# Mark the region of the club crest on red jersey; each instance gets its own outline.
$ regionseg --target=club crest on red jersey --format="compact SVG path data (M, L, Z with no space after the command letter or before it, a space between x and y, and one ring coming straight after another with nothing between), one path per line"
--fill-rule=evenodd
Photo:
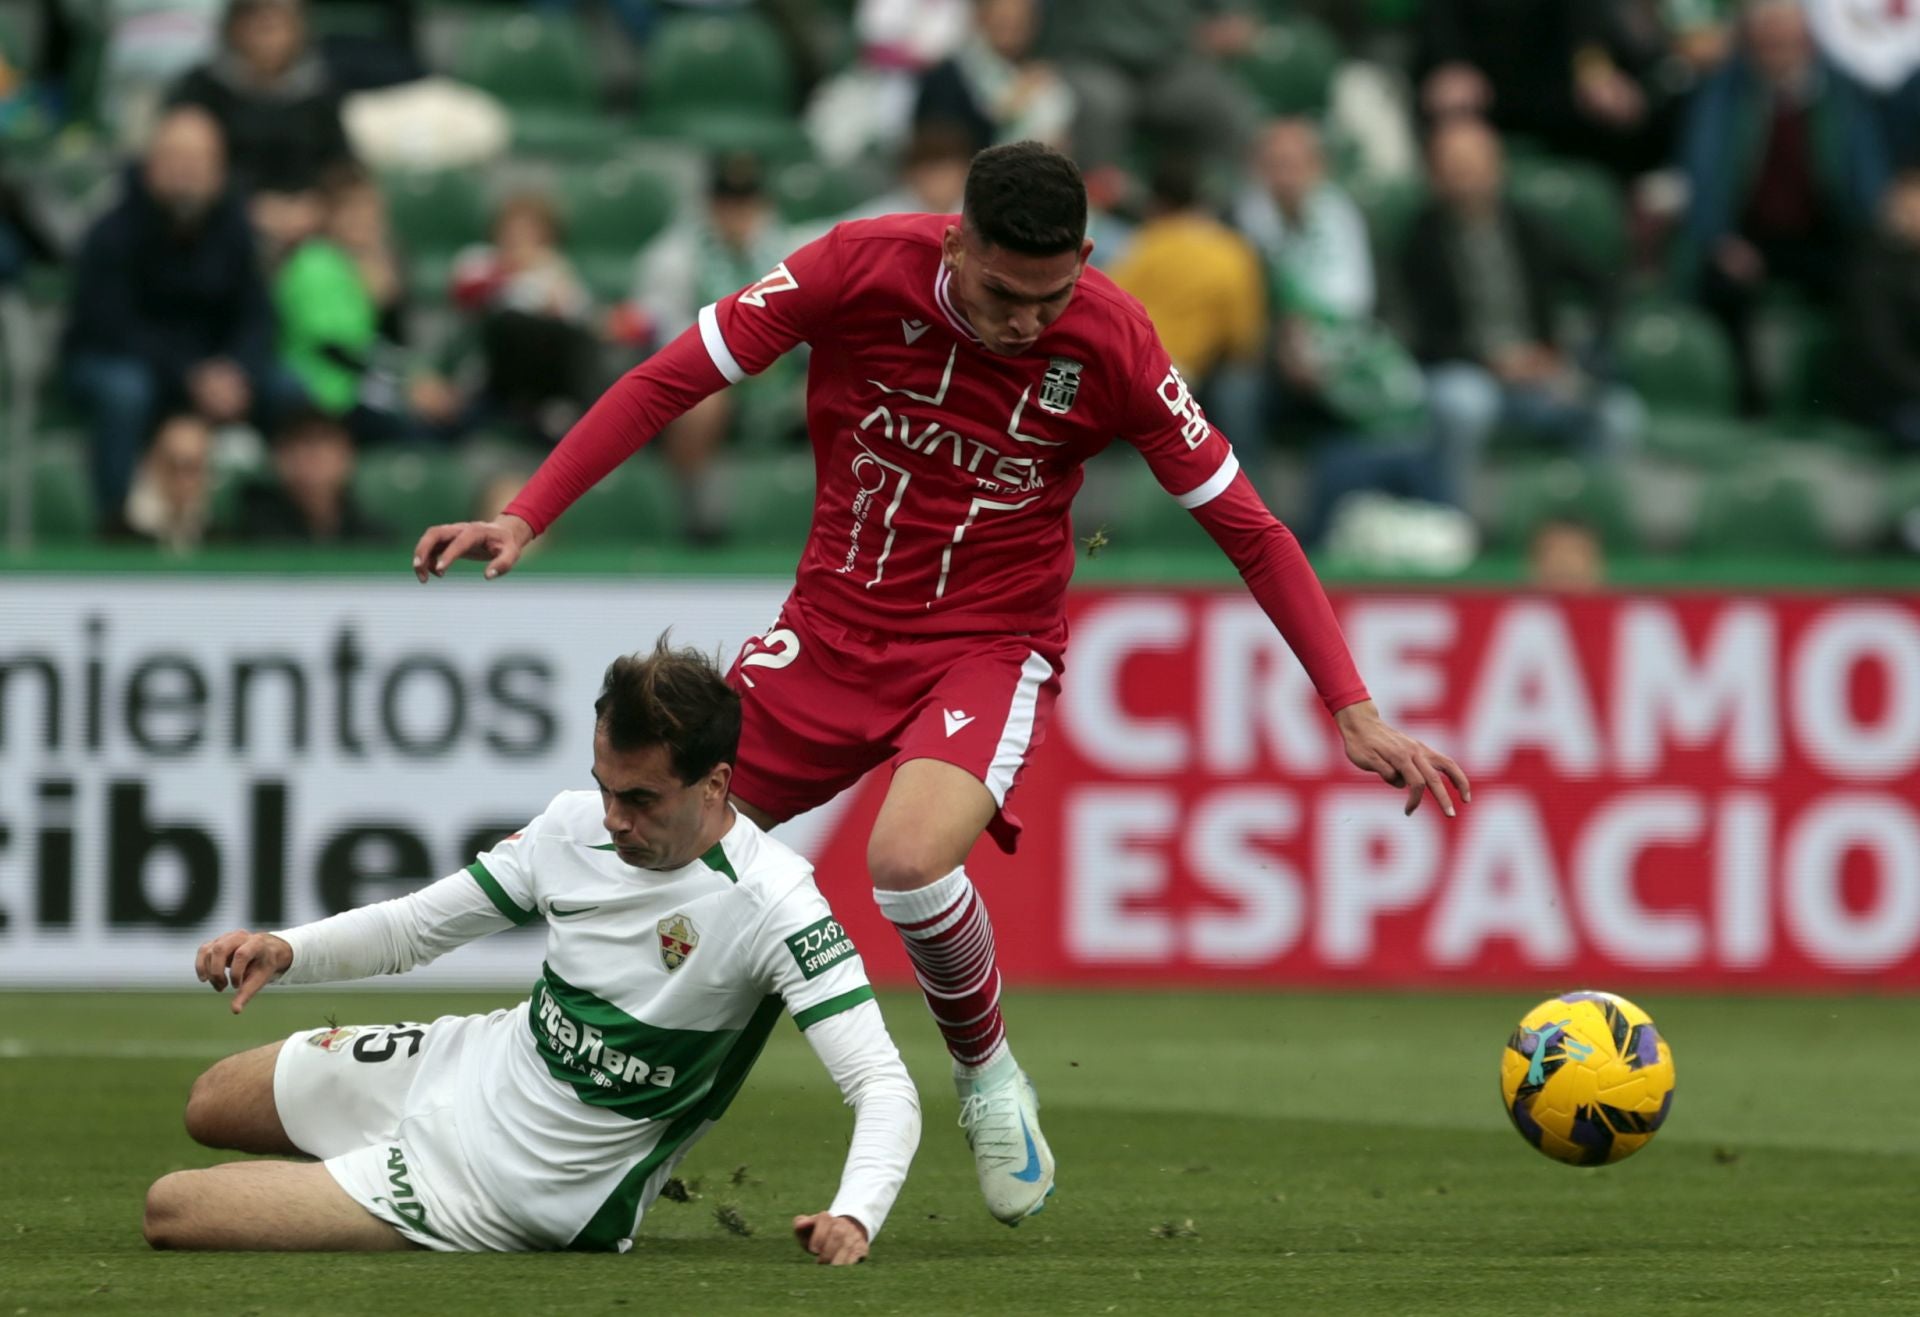
M662 960L669 972L675 971L682 966L697 946L699 935L689 919L683 914L676 914L660 921L657 925Z
M1080 362L1062 357L1052 357L1043 378L1038 396L1038 402L1043 411L1055 415L1067 415L1076 399L1084 364Z

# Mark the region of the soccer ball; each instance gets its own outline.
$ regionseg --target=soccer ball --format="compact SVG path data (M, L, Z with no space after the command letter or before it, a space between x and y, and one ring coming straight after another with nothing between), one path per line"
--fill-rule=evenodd
M1648 1143L1669 1115L1676 1082L1670 1047L1643 1010L1620 996L1599 991L1579 991L1546 1000L1528 1012L1511 1035L1501 1058L1502 1101L1515 1127L1532 1146L1553 1159L1577 1165L1598 1165L1622 1160Z

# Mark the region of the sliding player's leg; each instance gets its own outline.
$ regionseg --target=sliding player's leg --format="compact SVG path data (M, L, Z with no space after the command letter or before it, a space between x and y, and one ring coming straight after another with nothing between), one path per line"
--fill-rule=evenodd
M408 1091L421 1071L429 1024L396 1024L371 1026L333 1026L302 1031L284 1040L223 1058L197 1078L190 1093L184 1117L188 1134L205 1146L259 1154L331 1157L392 1137L400 1121Z
M926 1001L954 1059L956 1087L963 1103L961 1117L989 1211L1011 1225L1040 1210L1054 1186L1054 1161L1039 1126L1036 1092L1010 1052L1000 1008L1001 979L988 912L963 867L967 854L1000 807L980 778L955 764L922 757L899 765L870 839L869 864L881 910L896 927L912 961Z
M191 1089L184 1117L188 1135L204 1146L257 1154L295 1155L303 1151L287 1136L274 1099L274 1074L284 1040L223 1058L200 1075Z
M420 1247L354 1201L322 1164L273 1161L251 1161L171 1173L155 1183L147 1194L143 1230L147 1242L157 1249L218 1250L399 1251Z

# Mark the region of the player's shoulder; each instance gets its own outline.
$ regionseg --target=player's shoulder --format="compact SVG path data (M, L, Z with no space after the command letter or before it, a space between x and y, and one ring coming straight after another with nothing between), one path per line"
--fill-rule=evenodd
M921 213L897 213L842 221L830 231L830 235L849 250L869 251L876 245L891 245L915 248L940 248L946 228L958 222L959 216Z
M606 842L605 816L597 791L579 789L559 792L523 832L529 839L554 840L592 845Z
M1089 264L1075 289L1074 300L1087 314L1087 332L1102 332L1128 346L1139 347L1158 340L1150 317L1139 300L1119 286L1103 271Z
M736 812L734 823L718 845L733 871L731 875L740 886L758 896L784 889L798 879L811 880L812 865L795 850L759 827L743 813Z
M719 844L731 877L744 897L763 908L776 906L813 887L813 870L809 861L784 843L761 829L743 814L737 814L735 823Z

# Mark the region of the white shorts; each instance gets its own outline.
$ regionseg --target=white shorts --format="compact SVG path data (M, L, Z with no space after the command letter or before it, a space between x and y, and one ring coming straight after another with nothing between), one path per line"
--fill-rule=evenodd
M284 1129L296 1147L317 1158L354 1201L416 1243L440 1251L525 1251L542 1249L480 1190L466 1162L451 1115L463 1048L505 1011L489 1016L444 1016L432 1022L314 1029L293 1034L279 1052L273 1080L275 1104Z

